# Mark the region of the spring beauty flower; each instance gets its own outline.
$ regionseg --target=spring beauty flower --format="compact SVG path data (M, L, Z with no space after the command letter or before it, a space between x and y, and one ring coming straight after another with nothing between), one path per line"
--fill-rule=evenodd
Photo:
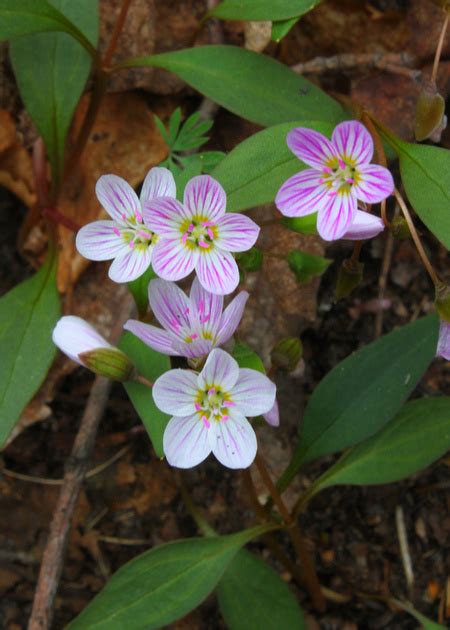
M450 362L450 323L444 320L440 320L440 326L439 335L436 355L444 358Z
M385 226L381 218L364 211L358 209L354 219L349 229L343 234L342 238L349 240L367 240L375 237L385 229Z
M223 344L231 338L240 322L249 294L245 291L240 292L223 311L223 296L209 293L201 285L198 278L194 278L189 297L174 283L159 279L152 280L149 285L149 301L150 307L163 329L134 320L128 320L124 327L156 351L173 356L182 356L193 359L207 355L215 347Z
M150 170L144 181L139 199L132 187L123 179L115 175L105 175L99 178L96 185L96 196L112 220L100 220L85 225L77 234L76 247L83 256L91 260L100 261L114 259L109 270L109 277L114 281L120 283L132 281L142 275L150 265L154 246L158 239L157 235L145 224L143 217L143 204L157 197L175 197L176 193L175 181L170 171L166 168L156 167Z
M201 175L191 179L186 186L183 203L171 198L161 198L146 202L144 206L144 218L146 225L160 237L154 248L152 264L155 273L165 280L176 281L185 277L195 270L202 286L211 293L222 295L231 293L239 284L239 271L235 260L231 252L242 252L251 248L257 240L260 228L249 218L241 214L233 213L226 213L226 193L218 182L208 175Z
M320 133L314 130L300 127L290 131L287 137L287 143L292 152L301 160L310 167L289 178L280 188L275 201L278 208L284 216L295 217L304 216L318 211L317 229L323 239L330 241L342 238L352 226L357 215L358 200L371 204L381 202L393 192L394 186L392 175L385 167L370 163L374 150L372 138L364 126L357 121L342 122L334 129L331 141Z
M240 368L235 360L223 350L215 348L210 354L200 374L193 371L180 369L170 370L157 379L152 390L155 403L163 411L173 416L166 427L163 438L163 449L169 464L181 468L190 468L200 463L212 452L221 463L230 468L248 468L256 455L257 446L256 435L246 416L256 416L268 412L274 407L276 387L266 376L252 369Z

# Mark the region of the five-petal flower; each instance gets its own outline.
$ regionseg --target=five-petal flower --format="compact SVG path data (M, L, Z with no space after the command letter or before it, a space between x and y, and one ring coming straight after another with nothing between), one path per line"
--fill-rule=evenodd
M230 468L246 468L251 464L256 454L257 447L256 434L245 416L256 416L270 411L274 407L276 387L266 376L252 369L240 368L235 360L223 350L216 348L210 353L203 369L199 374L193 371L180 369L170 370L157 379L152 390L156 405L163 411L173 416L166 427L163 438L163 449L169 464L181 468L193 467L201 462L212 452L221 463Z
M176 281L185 277L195 270L202 286L211 293L223 295L231 293L239 284L239 271L235 260L230 252L241 252L250 249L256 241L260 228L249 218L244 215L235 213L226 213L226 193L218 182L208 175L193 177L186 185L183 204L173 198L158 198L144 204L144 219L147 226L158 235L158 241L155 246L152 263L155 273L165 280Z
M97 182L96 193L100 202L112 219L92 222L83 227L77 234L76 247L83 256L91 260L100 261L114 259L109 270L109 277L116 282L129 282L141 276L150 265L154 246L158 238L150 228L144 223L142 205L156 197L175 198L176 190L174 178L168 168L154 167L146 176L139 199L131 186L123 179L115 175L103 175Z
M287 143L292 152L311 168L302 171L288 179L279 190L275 201L278 208L285 216L294 217L304 216L318 211L317 229L322 238L329 241L342 238L351 227L357 215L358 200L371 204L382 201L393 192L394 182L389 170L382 166L370 163L374 150L372 138L364 126L357 121L349 121L338 124L333 132L331 141L320 133L311 129L299 127L290 131L287 137Z
M189 297L174 283L159 279L152 280L149 285L149 303L152 311L164 330L135 320L128 320L124 327L156 351L173 356L182 356L192 359L207 355L214 347L226 343L232 336L240 322L249 294L245 291L240 292L223 311L223 296L208 293L201 285L196 277L191 288Z

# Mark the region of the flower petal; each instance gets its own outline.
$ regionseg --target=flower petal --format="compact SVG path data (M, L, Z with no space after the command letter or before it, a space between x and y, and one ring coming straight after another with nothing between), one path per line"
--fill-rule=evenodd
M320 235L324 240L331 241L339 239L347 232L353 222L357 207L357 203L356 199L351 193L345 192L339 192L329 201L328 206L318 211L317 228Z
M224 466L234 469L240 469L249 467L255 458L257 450L257 441L255 433L252 427L245 417L235 413L231 413L228 420L215 423L210 427L215 430L215 435L210 429L209 438L211 448L215 456Z
M275 402L271 410L263 414L264 419L265 419L268 424L275 427L279 426L280 422L279 412L279 408L277 400L275 398Z
M237 252L241 252L246 251L254 245L258 237L260 231L260 227L248 217L242 214L236 213L227 213L218 220L217 225L218 236L215 243L218 247L226 251Z
M207 216L210 220L215 221L225 213L226 207L226 194L223 188L215 179L208 175L201 175L192 178L186 185L184 193L184 204L190 211L192 215L200 215Z
M114 281L118 283L130 282L141 276L148 268L151 262L153 246L142 246L138 245L133 248L128 247L128 251L114 260L109 269L109 277Z
M172 239L181 239L182 233L180 228L183 222L191 216L181 203L175 199L165 197L146 201L143 205L143 216L144 222L148 228L159 236Z
M96 195L101 204L111 217L122 224L126 218L135 216L136 212L139 214L141 210L141 206L138 198L132 187L121 177L114 175L102 175L96 183Z
M210 353L206 362L201 372L198 377L198 385L199 389L203 389L209 386L218 386L226 392L230 391L236 383L239 375L239 368L236 360L223 350L216 348Z
M166 372L157 379L153 385L152 392L156 406L163 412L177 416L183 416L195 413L195 404L197 393L199 388L197 384L198 378L196 373L190 370L182 369L174 369Z
M178 354L187 358L192 359L204 357L209 354L213 346L212 341L208 339L201 339L197 339L190 343L178 340L174 342L174 348Z
M165 455L169 464L179 468L190 468L199 464L210 454L211 450L209 442L209 430L197 416L192 415L183 417L173 417L169 422L165 430L163 437L163 447Z
M211 293L205 290L200 283L199 279L195 277L190 290L191 313L192 315L191 320L192 324L200 324L201 329L210 333L214 338L220 326L221 322L223 306L223 296Z
M325 205L328 198L329 189L322 182L322 175L319 171L312 169L307 169L289 178L281 187L278 192L275 201L277 207L284 216L295 217L305 216L313 213Z
M360 210L357 210L353 221L349 229L343 234L342 238L350 240L364 240L373 238L383 231L385 227L381 218Z
M216 341L217 345L222 345L231 338L240 323L246 303L249 297L249 293L245 291L241 291L230 303L226 308L222 315L220 328L217 334L217 339Z
M439 334L437 350L436 355L444 358L450 362L450 323L441 319Z
M83 364L78 357L79 354L98 348L112 348L113 346L106 341L103 336L98 333L96 329L83 319L75 316L65 316L60 318L55 327L52 334L53 343L67 356L81 365Z
M196 272L203 287L208 291L212 293L223 295L231 293L239 285L239 271L236 262L231 254L217 248L200 252L196 264Z
M102 220L90 223L81 228L78 232L76 238L76 248L81 255L90 260L100 261L109 260L127 252L129 247L123 238L114 231L119 229L118 225L115 221L107 220Z
M143 183L140 198L141 206L146 202L159 197L169 197L176 198L176 184L172 173L167 168L161 167L153 167L148 173Z
M177 281L189 275L193 270L196 265L199 255L198 251L190 249L182 243L171 240L161 239L156 244L153 253L152 262L154 272L163 279L171 281Z
M176 284L160 279L155 279L150 281L149 288L149 301L150 307L159 323L167 330L179 337L181 328L190 328L189 312L190 308L190 302L186 295Z
M154 326L145 324L137 320L129 320L123 325L124 329L129 331L142 340L145 344L158 352L173 356L178 356L179 352L176 352L173 346L174 339L169 333Z
M394 192L394 183L393 178L389 170L385 167L373 164L367 164L358 168L358 183L353 186L353 191L357 198L368 203L377 203L385 199Z
M327 166L328 162L337 156L335 149L329 139L317 131L307 128L299 127L290 131L287 136L287 144L291 151L301 160L308 165L316 169L322 170L324 166Z
M337 125L332 134L332 142L339 156L351 160L355 165L359 165L369 163L373 157L374 147L372 137L363 124L357 121L347 121Z
M276 387L274 383L265 375L255 370L247 368L240 368L237 382L230 392L231 400L236 403L236 408L246 416L254 417L270 411L275 403Z

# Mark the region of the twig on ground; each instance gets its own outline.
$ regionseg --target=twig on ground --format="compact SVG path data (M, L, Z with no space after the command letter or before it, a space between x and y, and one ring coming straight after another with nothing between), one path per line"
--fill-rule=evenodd
M421 75L421 72L412 68L415 64L415 59L407 51L399 54L391 53L386 54L380 53L361 53L357 54L347 53L337 55L329 57L317 57L311 60L291 66L292 70L300 74L320 74L331 71L339 71L363 68L377 68L391 73L404 75L416 81Z
M381 271L380 273L378 285L378 301L381 305L385 296L387 281L392 260L394 241L394 237L391 231L389 231L386 239ZM374 335L375 339L381 336L383 325L384 309L380 308L376 313L374 329ZM399 213L399 207L396 205L394 216L395 219Z
M71 455L66 464L64 480L56 507L53 516L46 546L44 551L31 616L27 630L48 630L52 622L56 594L63 567L64 560L71 524L72 517L86 472L97 432L108 398L112 384L110 380L97 376L92 387L73 446ZM117 339L122 331L123 322L129 318L132 310L131 299L127 296L124 307L118 319L112 335L113 340Z
M209 39L209 44L222 44L224 40L223 29L221 21L215 18L210 18L207 23ZM213 119L220 107L217 103L206 97L204 97L200 105L199 110L201 119ZM207 0L207 10L210 11L216 7L219 3L219 0Z
M414 575L412 566L412 562L410 554L406 529L403 510L401 506L398 505L395 512L396 524L403 567L409 592L411 593L414 583Z

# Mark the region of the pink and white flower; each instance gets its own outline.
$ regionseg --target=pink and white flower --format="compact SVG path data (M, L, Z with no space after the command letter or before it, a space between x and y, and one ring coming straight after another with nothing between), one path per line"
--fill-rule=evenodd
M343 234L342 238L349 240L367 240L375 237L385 229L385 225L381 218L364 211L358 209L356 212L355 217L349 229Z
M52 339L55 345L65 354L71 359L81 365L85 365L78 355L101 348L106 349L115 349L102 335L101 336L93 326L81 318L76 316L65 316L60 318L55 327L52 334Z
M450 362L450 323L444 320L440 320L440 326L439 335L436 355L444 358Z
M180 369L170 370L157 379L152 389L153 396L156 404L162 411L173 416L166 427L163 438L164 452L170 464L179 468L190 468L200 463L212 452L221 463L230 468L248 468L256 456L257 444L256 435L246 416L257 416L272 410L275 401L276 387L266 376L252 369L240 368L235 360L223 350L215 348L210 354L200 375L193 371Z
M150 307L163 329L134 320L128 320L124 327L156 351L173 356L183 356L189 358L197 358L207 355L214 347L226 343L234 333L241 319L249 294L245 291L240 292L223 311L223 296L209 293L201 285L198 278L194 278L189 297L174 283L159 279L152 280L149 285L149 299Z
M287 180L280 189L275 200L277 207L285 216L298 217L318 212L317 229L323 239L330 241L342 238L352 226L357 215L358 200L371 204L381 202L393 192L394 182L389 170L382 166L370 163L374 150L372 138L364 126L358 121L341 122L334 130L331 141L320 133L311 129L299 127L290 131L287 137L287 143L292 152L301 160L311 167L298 173Z
M176 194L175 180L168 168L156 167L150 170L144 181L139 199L132 187L123 179L115 175L105 175L99 178L96 185L96 193L100 202L112 220L102 220L89 223L78 232L76 240L76 247L83 256L91 260L100 261L114 259L109 270L109 277L114 281L120 283L134 280L143 274L151 264L152 252L158 237L143 221L143 204L157 197L174 198Z
M249 218L241 214L233 213L226 213L226 193L218 182L208 175L201 175L191 179L185 188L183 204L175 199L169 198L155 199L144 204L144 220L149 229L158 234L159 239L155 246L152 263L155 273L165 280L176 281L185 277L195 270L202 286L211 293L222 295L231 293L239 284L239 271L235 260L231 252L242 252L251 248L257 240L260 228Z

